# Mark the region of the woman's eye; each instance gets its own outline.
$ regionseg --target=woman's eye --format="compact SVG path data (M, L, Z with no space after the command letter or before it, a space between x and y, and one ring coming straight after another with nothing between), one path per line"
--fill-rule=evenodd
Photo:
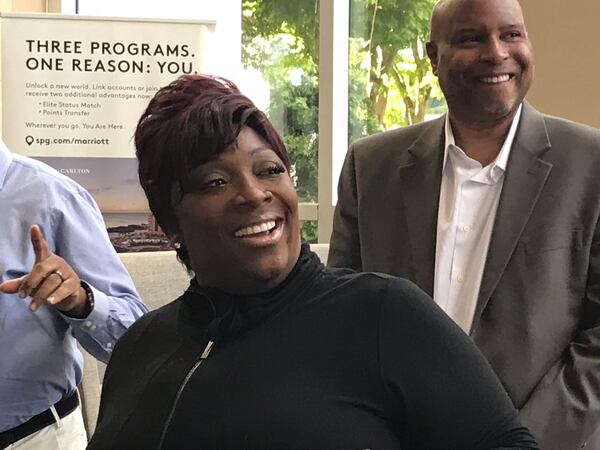
M263 172L266 175L276 175L281 174L286 172L286 171L285 167L278 165L274 165L266 168Z
M226 184L226 181L222 178L216 178L208 180L204 183L203 184L205 188L216 188L222 186Z

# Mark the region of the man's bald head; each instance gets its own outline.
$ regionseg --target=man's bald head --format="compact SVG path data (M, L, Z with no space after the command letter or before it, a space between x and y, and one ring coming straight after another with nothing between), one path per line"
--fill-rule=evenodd
M444 19L447 14L446 10L447 10L449 4L453 0L439 0L434 6L432 11L430 23L430 38L432 41L437 40L439 33L444 21Z
M433 6L430 23L430 41L437 41L443 33L448 25L454 21L455 16L464 6L468 6L469 3L473 3L474 0L440 0ZM514 3L518 9L522 13L518 0L511 0L511 3Z

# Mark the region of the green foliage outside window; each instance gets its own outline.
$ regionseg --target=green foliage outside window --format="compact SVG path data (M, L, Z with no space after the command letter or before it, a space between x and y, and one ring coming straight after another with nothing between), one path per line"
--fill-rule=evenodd
M350 0L349 73L349 141L390 128L422 122L434 107L437 114L444 111L444 103L436 79L433 75L425 51L430 13L436 0ZM313 202L317 200L318 172L318 102L319 0L243 0L242 36L242 61L244 66L256 69L269 84L271 90L270 105L266 113L282 134L294 165L294 172L300 201ZM316 228L314 223L304 222L303 235L306 240L316 240Z

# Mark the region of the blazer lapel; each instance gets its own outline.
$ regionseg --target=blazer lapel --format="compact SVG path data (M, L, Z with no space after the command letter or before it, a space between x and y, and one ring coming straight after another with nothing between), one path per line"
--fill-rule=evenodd
M415 281L429 295L433 294L438 209L443 158L444 132L444 117L431 122L431 126L409 147L406 157L399 167L400 185L399 197L403 202L408 231L408 235Z
M471 334L475 328L515 249L527 222L541 193L552 167L550 163L540 158L551 146L547 133L543 116L529 105L524 103L520 122L510 155L491 238L474 317Z

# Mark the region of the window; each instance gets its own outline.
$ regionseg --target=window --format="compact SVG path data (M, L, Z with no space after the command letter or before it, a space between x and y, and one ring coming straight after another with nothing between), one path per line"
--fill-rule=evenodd
M301 205L301 213L303 238L310 242L317 242L316 205L318 194L319 68L318 64L319 36L319 0L301 0L291 2L287 0L264 1L260 0L242 0L242 64L248 77L255 79L255 91L265 91L262 101L255 96L251 96L266 113L283 138L293 163L292 172Z
M350 0L349 74L350 78L348 99L349 107L349 137L351 141L363 136L390 129L414 124L438 116L445 111L445 104L435 76L432 72L425 48L429 30L429 19L435 0Z

